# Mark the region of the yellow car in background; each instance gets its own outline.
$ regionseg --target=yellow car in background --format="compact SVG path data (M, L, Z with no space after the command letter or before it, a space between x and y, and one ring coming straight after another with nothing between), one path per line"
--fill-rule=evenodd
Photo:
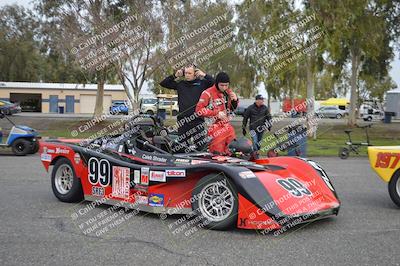
M388 183L389 194L394 203L400 207L400 146L369 146L368 149L368 153L370 164L373 169L384 181Z

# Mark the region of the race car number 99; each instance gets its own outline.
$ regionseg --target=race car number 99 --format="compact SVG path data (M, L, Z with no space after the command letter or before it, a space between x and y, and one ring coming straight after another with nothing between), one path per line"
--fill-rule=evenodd
M304 195L310 196L312 195L311 191L300 182L298 180L291 178L287 179L278 179L277 182L286 190L296 197L301 197Z
M93 185L95 185L99 184L104 187L108 186L110 183L110 164L107 160L103 159L99 161L96 157L91 157L88 162L89 174L88 178L90 183Z

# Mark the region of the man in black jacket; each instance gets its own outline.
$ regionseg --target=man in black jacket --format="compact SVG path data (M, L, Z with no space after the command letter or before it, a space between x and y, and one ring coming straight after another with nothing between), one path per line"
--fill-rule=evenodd
M243 115L243 123L242 125L243 135L246 135L246 129L248 120L250 119L250 134L252 138L254 150L257 151L260 149L260 143L262 139L264 131L271 130L271 116L268 107L264 103L264 99L262 95L257 95L255 103L249 106L245 111Z
M197 150L202 150L205 148L206 144L203 140L207 135L204 125L204 118L200 117L195 113L195 109L201 95L204 90L210 87L214 84L214 80L212 76L206 74L194 65L191 65L179 70L173 75L167 77L159 83L163 87L177 91L179 111L177 118L179 141L181 143L180 152L184 152L187 151L187 147L191 145L190 139L193 137L194 143L203 143L196 146ZM181 77L184 76L184 80L176 81L176 79Z

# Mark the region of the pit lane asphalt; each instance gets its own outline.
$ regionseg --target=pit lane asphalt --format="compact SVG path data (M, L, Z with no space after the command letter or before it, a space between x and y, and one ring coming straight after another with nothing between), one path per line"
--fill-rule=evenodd
M172 216L163 221L156 215L141 213L130 218L99 237L92 235L85 236L71 217L73 210L89 206L87 202L76 205L59 202L52 194L49 177L42 166L38 155L22 157L0 155L0 265L177 265L272 265L315 264L330 265L342 264L373 265L400 265L400 210L390 200L385 183L370 169L367 158L348 159L343 161L337 158L312 158L322 165L331 177L342 202L342 206L339 216L298 227L277 237L272 234L262 235L258 232L245 230L221 231L213 231L202 229L187 238L183 233L173 234L168 225L176 223L181 216ZM92 210L98 213L108 210L108 206L102 206ZM111 213L115 213L123 209L116 209Z

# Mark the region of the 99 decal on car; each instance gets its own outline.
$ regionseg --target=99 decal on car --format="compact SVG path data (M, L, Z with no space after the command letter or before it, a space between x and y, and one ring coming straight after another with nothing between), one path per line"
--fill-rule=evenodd
M108 161L104 159L99 160L95 157L91 157L89 160L88 165L88 170L89 172L88 177L89 181L92 185L96 185L98 184L104 187L105 187L109 186L110 182L110 173L111 173L109 160Z
M286 179L277 179L277 183L280 185L291 194L296 197L311 196L312 196L312 192L305 186L299 181L293 178L290 178Z

